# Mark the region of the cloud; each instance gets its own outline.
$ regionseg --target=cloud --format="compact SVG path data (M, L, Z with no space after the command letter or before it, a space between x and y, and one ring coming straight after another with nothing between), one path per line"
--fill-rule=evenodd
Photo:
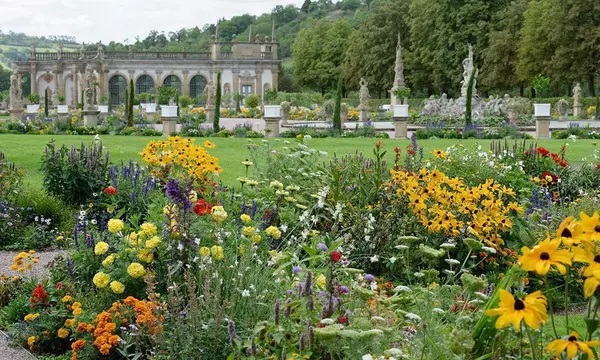
M247 13L258 15L269 12L277 5L301 5L304 0L185 0L175 1L153 0L30 0L26 1L12 0L0 0L0 8L3 14L0 18L0 30L6 32L10 30L38 36L59 35L75 36L78 41L93 42L101 41L105 43L127 39L131 41L137 36L144 37L152 30L167 32L197 26L201 28L206 24L215 23L217 19L230 17Z

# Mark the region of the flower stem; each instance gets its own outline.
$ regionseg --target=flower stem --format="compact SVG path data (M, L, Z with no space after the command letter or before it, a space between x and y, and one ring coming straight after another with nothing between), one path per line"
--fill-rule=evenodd
M548 304L551 320L553 331L556 339L558 339L559 338L556 330L553 312L552 300L550 291L549 282L547 276L544 276L544 280L546 287L546 295L548 299Z
M533 339L533 337L529 328L527 325L525 325L526 331L529 339L530 345L532 352L532 358L533 360L537 359L537 357Z
M566 275L565 290L565 314L566 326L566 330L567 336L569 333L569 314L568 307L569 303L568 288L570 277L570 268L568 268L567 271Z

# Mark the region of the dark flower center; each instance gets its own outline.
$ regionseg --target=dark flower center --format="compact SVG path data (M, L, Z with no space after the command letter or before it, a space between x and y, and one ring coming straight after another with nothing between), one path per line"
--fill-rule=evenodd
M596 232L600 233L600 225L596 225L594 229L595 231Z
M570 336L568 339L569 342L575 342L577 341L577 337L575 336Z
M514 310L521 310L525 309L525 305L523 301L519 299L516 299L514 305Z
M548 260L550 259L550 255L546 252L542 252L540 255L540 259L543 260Z
M596 255L594 258L594 262L599 263L600 263L600 255Z
M570 230L566 228L561 232L561 237L570 238L572 237L572 234Z

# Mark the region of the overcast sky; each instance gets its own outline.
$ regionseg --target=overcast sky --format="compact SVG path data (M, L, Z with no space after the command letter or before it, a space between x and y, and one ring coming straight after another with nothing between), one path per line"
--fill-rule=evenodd
M270 11L276 5L293 4L300 7L304 0L122 0L0 0L0 30L6 33L10 30L38 36L59 35L75 36L77 40L92 43L99 41L107 43L113 40L121 42L128 38L131 44L136 36L143 38L152 30L163 30L167 32L197 26L201 28L208 23L215 23L218 18L228 18L246 13L257 15Z

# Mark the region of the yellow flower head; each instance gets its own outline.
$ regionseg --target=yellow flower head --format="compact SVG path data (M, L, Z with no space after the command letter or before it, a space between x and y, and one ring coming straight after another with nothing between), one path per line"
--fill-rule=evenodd
M440 159L444 159L444 158L448 157L448 153L445 152L441 150L434 150L433 153L436 158Z
M151 249L155 248L159 246L161 242L160 238L157 236L155 236L150 239L146 241L146 247Z
M221 246L215 245L211 247L211 253L212 257L215 261L219 261L223 259L224 258L223 249Z
M547 304L547 299L539 290L533 293L528 295L523 299L516 298L506 290L500 288L499 292L500 300L499 307L495 309L490 309L485 311L485 315L490 316L495 316L500 315L495 324L497 329L503 328L512 324L516 331L520 331L521 325L523 319L528 327L536 330L547 321L548 317L546 308Z
M67 329L61 328L57 331L57 332L58 337L64 339L68 338L69 332Z
M114 262L116 258L116 256L115 254L111 254L102 261L102 265L105 267L107 267L111 266Z
M74 299L71 296L67 295L65 295L61 300L62 303L67 303L72 301Z
M66 320L65 321L64 326L67 327L73 327L75 324L75 319L68 319Z
M110 275L107 274L103 272L98 272L98 273L94 275L93 280L94 285L99 288L105 288L109 283L110 279Z
M262 240L262 239L261 235L257 234L253 234L255 235L252 235L251 240L255 245L258 245Z
M132 263L128 266L127 271L130 276L134 278L139 278L144 277L146 273L144 268L143 265L133 262L135 263Z
M587 359L595 359L595 357L591 347L595 347L600 345L600 341L589 341L587 342L579 340L579 335L577 332L573 332L565 339L558 339L553 341L547 345L546 349L551 352L553 352L555 357L560 358L563 353L566 353L567 359L571 359L578 355L578 353L587 355Z
M125 288L125 287L121 282L117 281L113 281L110 283L110 287L114 294L121 294L124 292Z
M34 345L34 344L36 340L36 336L31 336L29 337L28 338L27 342L30 348L31 347Z
M250 226L244 226L241 231L242 234L247 237L251 237L255 232L256 229L254 227Z
M315 278L315 283L319 288L324 289L326 285L326 277L322 274L321 274Z
M137 255L137 258L141 261L147 263L151 263L154 258L154 253L151 249L147 248L144 248L146 249L142 249Z
M280 238L282 233L281 232L277 227L273 226L269 226L265 231L266 234L270 236L274 239L276 240Z
M202 257L206 257L210 256L211 252L210 248L206 247L201 247L199 251L199 253Z
M557 250L561 243L560 239L551 240L549 237L538 244L531 249L527 247L523 247L522 250L523 255L519 259L522 268L527 271L534 271L540 275L544 275L548 273L551 265L554 265L563 276L566 272L566 268L565 265L572 265L571 259L573 255L569 250Z
M101 241L96 244L95 247L94 251L96 255L101 255L105 254L108 250L109 249L109 245L105 242Z
M216 221L218 222L222 222L226 219L228 215L223 206L214 206L211 211L212 218Z
M251 221L251 217L250 216L246 214L242 214L240 217L240 220L245 224L249 223Z
M580 234L581 236L580 226L579 222L575 220L571 215L563 220L556 232L556 237L561 240L564 245L568 247L579 244L580 242Z
M150 236L154 236L157 232L157 228L154 224L146 222L141 225L141 230L145 235Z
M117 233L123 229L124 227L124 223L122 220L118 219L110 219L108 222L108 230L112 233Z
M207 140L206 141L205 140L203 144L204 146L205 147L211 149L215 148L215 144Z
M24 318L25 321L28 322L32 321L38 318L41 315L38 313L34 313L32 314L27 314Z
M583 232L583 236L589 241L600 242L600 216L598 212L594 212L593 216L589 216L583 212L580 213L581 221L581 231Z

